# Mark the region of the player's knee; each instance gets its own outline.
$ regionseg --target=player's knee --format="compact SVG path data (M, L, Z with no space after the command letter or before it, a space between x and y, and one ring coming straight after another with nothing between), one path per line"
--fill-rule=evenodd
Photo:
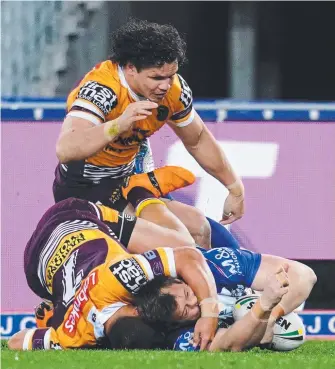
M209 223L207 219L201 211L195 208L194 209L192 215L192 226L189 230L191 234L195 241L198 245L207 249L210 248L211 232L211 228Z
M312 288L315 284L317 281L317 277L314 271L309 267L303 264L302 264L304 267L305 272L304 272L306 280L306 281L311 287Z

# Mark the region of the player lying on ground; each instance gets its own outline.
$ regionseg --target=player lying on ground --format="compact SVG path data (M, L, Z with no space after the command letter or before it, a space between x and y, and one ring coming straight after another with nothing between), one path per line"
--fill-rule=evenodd
M288 265L283 264L277 272L268 274L266 283L262 295L241 320L234 322L228 315L219 319L219 327L212 342L208 344L207 349L210 351L238 351L258 345L263 338L272 309L280 303L282 296L289 291L288 285L289 285L287 273ZM177 328L159 327L145 323L141 318L135 317L126 317L118 320L113 328L113 333L110 337L109 342L106 342L106 347L114 349L168 349L188 351L197 351L201 346L197 347L197 339L194 335L194 329L192 325L184 325ZM213 305L212 315L216 315L217 311L215 305ZM201 304L213 304L211 300L205 300Z
M264 291L267 275L286 263L289 267L287 275L290 283L290 289L277 306L272 311L269 319L267 331L263 338L262 343L272 342L274 324L278 318L291 312L307 299L316 281L315 273L308 267L301 263L271 255L259 254L243 249L216 248L209 250L201 250L214 277L218 295L218 304L220 313L223 317L232 314L232 309L237 298L243 295L246 286L258 291ZM201 316L201 307L192 290L186 283L178 279L166 278L159 278L150 282L143 287L136 296L136 303L140 315L148 322L155 323L172 324L176 322L195 321ZM195 343L199 342L200 338L195 334Z
M129 254L118 240L106 221L119 225L116 212L108 208L94 205L83 200L69 199L55 205L43 216L25 249L24 262L26 278L29 286L40 298L50 300L54 307L52 316L49 321L50 328L26 330L19 332L8 343L10 349L83 348L97 346L101 338L110 334L114 323L120 317L137 315L136 308L132 305L133 295L144 284L160 275L177 277L177 275L191 285L200 301L210 298L217 300L215 283L211 272L203 256L194 247L168 248L161 248L142 254ZM207 342L212 339L216 330L217 318L212 316L205 304L202 308L203 316L198 322L195 328ZM120 239L126 236L121 234Z
M54 313L49 323L52 328L23 331L14 336L9 342L9 347L15 349L64 347L65 348L91 347L97 345L99 340L112 332L112 326L119 317L137 315L136 309L131 305L134 293L144 284L160 275L178 276L190 285L173 283L196 293L198 302L210 297L218 301L217 291L225 289L238 296L245 287L239 285L244 280L246 287L258 280L254 287L262 291L266 283L265 276L282 264L283 259L268 256L264 256L261 264L261 256L245 250L221 249L213 250L206 255L207 263L202 253L193 248L161 249L150 251L140 255L130 255L116 240L110 228L98 216L103 209L94 214L76 205L74 210L66 201L54 206L44 215L25 250L25 272L29 286L40 297L51 301L54 306ZM198 321L195 331L200 330L203 348L212 339L217 326L217 316L213 317L213 309L219 309L216 303L189 306L188 298L184 300L187 315L181 317L195 319L201 310L203 315ZM315 280L315 275L310 269L298 263L289 262L293 305L298 304L307 297ZM212 272L216 273L217 280L215 285Z

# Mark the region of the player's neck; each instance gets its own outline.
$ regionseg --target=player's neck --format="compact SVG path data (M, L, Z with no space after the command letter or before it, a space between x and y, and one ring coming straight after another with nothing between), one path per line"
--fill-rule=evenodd
M118 69L121 82L121 84L129 90L129 92L134 99L136 100L140 100L145 99L138 90L136 85L132 79L128 76L127 75L123 69L119 65L119 68Z

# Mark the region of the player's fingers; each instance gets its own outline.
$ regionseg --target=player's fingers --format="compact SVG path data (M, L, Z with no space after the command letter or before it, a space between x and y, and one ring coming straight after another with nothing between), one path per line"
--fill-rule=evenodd
M194 348L198 346L199 346L200 342L200 333L196 330L195 330L193 338L193 346Z
M279 283L281 287L287 287L289 284L288 278L286 273L284 271L284 270L276 274L276 278Z
M230 224L239 219L240 217L235 216L237 215L231 215L230 217L225 219L225 217L223 217L223 218L220 222L220 224L225 225Z
M132 121L137 121L142 120L147 118L147 116L145 115L139 115L137 116L133 118L132 117Z
M140 106L141 108L150 109L154 109L158 107L158 104L154 102L148 101L140 101L142 102L138 102L137 106Z
M288 293L289 289L288 287L285 287L281 288L281 296L286 295L284 294Z
M152 115L152 112L148 110L142 109L137 109L134 113L138 115Z
M209 337L202 337L201 340L200 351L202 351L206 349L209 343L210 342Z
M284 271L287 273L289 269L289 264L287 263L283 263L282 268L283 266Z

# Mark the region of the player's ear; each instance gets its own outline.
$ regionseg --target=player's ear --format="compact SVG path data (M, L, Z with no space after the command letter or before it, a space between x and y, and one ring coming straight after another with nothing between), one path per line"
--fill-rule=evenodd
M138 72L136 67L134 67L136 66L130 63L127 63L125 67L123 68L127 73L129 75L133 76L137 74Z

